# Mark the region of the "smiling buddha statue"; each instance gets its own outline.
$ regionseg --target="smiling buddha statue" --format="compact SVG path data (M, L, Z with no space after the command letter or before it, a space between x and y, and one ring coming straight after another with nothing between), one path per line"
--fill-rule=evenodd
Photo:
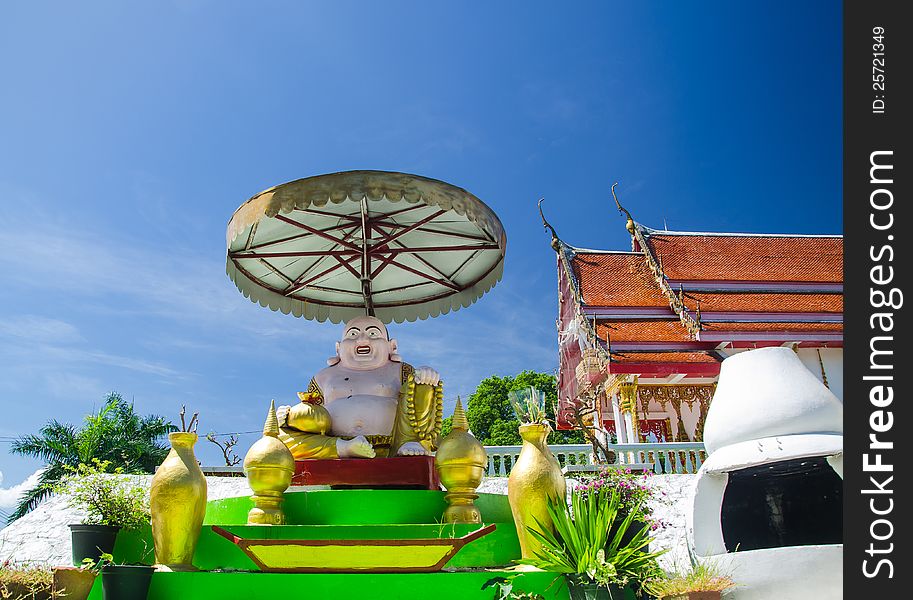
M296 460L431 455L437 446L442 420L442 385L439 374L428 366L414 369L397 354L397 342L390 339L384 323L374 317L364 316L351 319L345 326L342 338L336 345L336 356L328 360L329 366L316 374L310 383L307 392L299 392L300 403L294 406L281 406L277 412L280 428L279 439L283 441Z

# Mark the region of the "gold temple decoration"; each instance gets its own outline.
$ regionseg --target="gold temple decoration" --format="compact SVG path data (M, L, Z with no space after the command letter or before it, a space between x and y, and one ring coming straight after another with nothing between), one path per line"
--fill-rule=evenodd
M193 448L199 436L192 431L171 432L168 437L172 447L153 477L150 490L150 507L155 560L158 569L169 571L187 571L196 570L192 563L206 510L207 492L207 483L194 454Z
M274 401L272 400L263 431L263 437L253 444L244 459L243 468L249 484L254 494L252 498L255 506L248 512L248 525L280 525L285 523L285 516L281 506L284 500L283 494L290 484L294 473L295 463L293 456L284 443L278 439L279 427Z
M631 413L633 429L632 434L636 440L640 434L637 406L638 386L636 375L632 382L626 382L619 385L619 395L620 397L619 408L622 413Z
M703 422L715 389L715 384L699 384L697 385L640 385L638 391L641 409L646 412L650 402L656 402L663 411L668 410L667 406L671 404L673 410L677 415L676 437L677 441L690 441L681 414L683 402L693 411L695 402L699 402L699 415L694 434L694 441L700 441L702 436Z
M444 512L444 522L455 523L482 523L481 515L473 500L478 498L476 490L483 479L487 456L483 446L469 431L469 426L459 397L456 403L452 420L452 431L441 441L435 457L435 465L442 483L448 492L445 497L449 507Z
M554 527L548 511L548 503L566 502L566 482L559 463L548 448L547 439L551 429L547 423L531 423L520 425L519 430L523 443L519 457L511 469L508 481L508 497L515 524L523 558L535 558L537 552L541 551L541 543L528 532L528 527L539 528L543 527L554 533Z
M698 385L639 385L638 392L642 406L645 402L656 401L664 411L667 404L674 400L686 403L691 409L695 401L705 401L709 403L715 388L715 384L702 384Z
M407 381L406 411L409 423L419 440L435 445L435 442L441 431L443 407L443 382L439 382L434 388L433 395L430 400L434 405L434 418L424 419L420 423L417 415L416 398L416 386L414 374L409 374ZM421 407L420 412L429 413L429 407Z

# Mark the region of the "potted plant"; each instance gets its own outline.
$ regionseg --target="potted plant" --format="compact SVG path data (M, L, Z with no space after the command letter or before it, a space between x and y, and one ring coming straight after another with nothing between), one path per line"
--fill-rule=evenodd
M83 511L86 515L81 524L70 524L71 533L73 565L80 566L87 557L97 563L103 553L112 554L119 529L137 529L151 522L146 489L132 477L124 474L121 469L110 469L110 462L93 459L92 464L81 464L76 467L69 467L69 473L55 488L55 492L67 495L69 507Z
M87 559L83 562L85 567L101 575L104 600L146 600L155 567L145 564L117 564L110 553L102 553L98 561ZM147 546L143 553L144 558L150 552Z
M660 521L654 516L651 501L655 497L649 481L653 474L648 471L637 473L632 472L630 468L606 468L595 476L588 479L583 480L578 488L583 495L595 494L599 495L603 501L608 501L606 495L614 492L619 495L619 506L615 524L622 522L629 513L635 513L632 523L622 540L622 544L628 543L635 532L642 529L654 530L661 525Z
M570 509L564 501L551 501L547 507L554 527L554 535L546 528L528 528L529 533L541 543L535 558L519 561L541 569L565 574L572 600L621 600L627 592L640 593L643 582L656 578L660 571L656 558L664 552L645 551L651 540L648 529L639 529L625 539L638 512L632 510L620 520L621 495L614 489L604 494L587 493L577 488L572 492Z
M735 582L727 575L723 574L715 563L708 561L703 561L695 564L689 569L673 573L647 582L644 586L650 593L658 598L666 600L720 600L724 592L735 586Z

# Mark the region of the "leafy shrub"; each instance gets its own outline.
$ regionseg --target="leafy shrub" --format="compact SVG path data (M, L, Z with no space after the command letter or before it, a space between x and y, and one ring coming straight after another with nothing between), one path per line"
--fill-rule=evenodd
M650 479L654 476L652 472L633 473L630 468L620 469L609 468L603 470L595 476L581 479L581 484L574 490L586 497L594 494L603 502L607 502L609 497L613 494L619 495L619 517L623 518L630 513L635 513L635 521L645 522L655 529L661 525L658 520L653 517L653 508L649 501L654 499L654 492L649 483Z
M84 524L98 524L118 527L128 530L135 530L150 522L150 513L147 489L131 476L125 475L121 469L110 469L110 462L94 459L92 463L67 468L68 473L54 490L58 493L67 494L69 506L87 512Z

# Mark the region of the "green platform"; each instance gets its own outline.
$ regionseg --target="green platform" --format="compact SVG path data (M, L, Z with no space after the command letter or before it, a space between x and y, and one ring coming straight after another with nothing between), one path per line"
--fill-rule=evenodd
M155 573L148 600L197 599L279 599L287 596L317 598L369 598L373 600L427 598L454 599L495 598L495 591L480 589L488 579L513 574L506 571L521 554L507 498L503 495L482 494L477 502L484 523L498 525L494 532L465 546L448 562L443 571L434 573L383 574L322 574L263 573L235 544L212 532L212 525L222 526L236 535L291 539L388 539L426 537L458 537L477 529L479 525L451 525L439 523L446 504L443 492L419 490L322 490L286 494L285 508L288 525L275 527L246 526L247 513L253 503L247 497L210 501L193 564L201 571L189 573ZM529 572L520 574L514 583L516 589L543 594L548 599L567 599L569 594L562 578L551 573ZM152 549L151 530L119 534L114 555L118 562L141 562L144 548ZM102 599L99 580L93 588L90 600Z

